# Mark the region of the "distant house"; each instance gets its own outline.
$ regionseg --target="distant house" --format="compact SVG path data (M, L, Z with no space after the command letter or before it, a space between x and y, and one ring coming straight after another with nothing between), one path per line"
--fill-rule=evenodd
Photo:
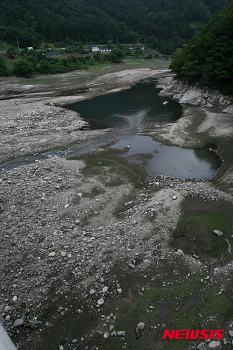
M92 52L96 52L100 51L99 47L93 47L91 48Z
M28 47L28 50L33 50L33 47Z
M53 52L46 52L46 57L54 57L61 56L59 52L57 51Z
M111 49L109 48L105 48L101 49L101 52L106 53L110 53L111 51Z

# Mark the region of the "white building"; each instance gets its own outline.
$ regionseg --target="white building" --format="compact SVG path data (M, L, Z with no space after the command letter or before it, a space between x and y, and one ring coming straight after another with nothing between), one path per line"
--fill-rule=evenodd
M101 49L101 52L106 53L110 53L111 51L111 49L109 48L105 48Z
M100 51L99 47L93 47L91 48L92 52L96 52Z

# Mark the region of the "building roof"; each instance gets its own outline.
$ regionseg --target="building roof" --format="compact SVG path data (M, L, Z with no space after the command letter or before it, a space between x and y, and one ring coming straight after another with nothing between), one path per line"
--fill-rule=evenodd
M60 55L60 53L56 51L57 52L46 52L46 56L49 57L61 56Z

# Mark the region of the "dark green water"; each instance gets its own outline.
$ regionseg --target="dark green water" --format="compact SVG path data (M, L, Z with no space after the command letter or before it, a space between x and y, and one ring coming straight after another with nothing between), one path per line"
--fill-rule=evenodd
M115 93L93 98L93 99L66 106L68 108L76 111L87 121L88 121L92 129L96 129L114 127L127 128L131 129L144 127L154 122L158 123L174 122L181 117L182 112L182 108L180 104L172 100L165 97L158 96L158 92L162 89L157 89L155 81L146 81L137 84L130 89Z

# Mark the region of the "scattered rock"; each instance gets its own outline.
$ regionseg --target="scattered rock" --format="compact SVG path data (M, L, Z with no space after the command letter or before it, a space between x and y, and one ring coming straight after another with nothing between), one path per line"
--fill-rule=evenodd
M131 269L135 269L135 265L131 263L128 264L128 265Z
M214 233L219 237L223 236L223 233L221 231L217 230L213 230L213 234Z
M119 331L118 330L117 335L120 336L124 337L126 333L125 331Z
M212 341L207 345L207 349L210 350L222 350L222 346L220 342L218 341Z
M53 257L57 254L55 252L51 252L47 255L50 257Z
M137 324L137 326L139 330L143 330L145 328L145 324L142 322L141 322Z
M21 319L16 319L14 323L14 327L16 328L20 327L24 325L24 321L21 317Z
M104 294L108 291L109 287L105 286L104 288L103 286L102 293Z
M104 303L104 298L103 300L102 298L98 300L97 303L99 306L103 305Z

